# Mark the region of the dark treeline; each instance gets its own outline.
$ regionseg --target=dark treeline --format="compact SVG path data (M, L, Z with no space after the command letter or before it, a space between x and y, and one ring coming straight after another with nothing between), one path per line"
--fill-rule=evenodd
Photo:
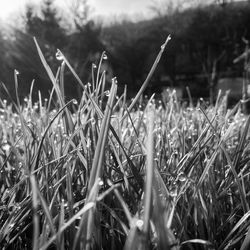
M214 4L207 6L200 6L170 13L162 14L152 20L142 21L135 23L127 21L113 24L107 27L93 21L89 16L89 7L86 1L78 1L79 5L75 5L65 17L55 6L52 0L42 0L39 14L32 4L27 7L23 17L24 28L12 28L11 35L0 34L0 50L1 54L0 73L0 78L6 85L12 94L14 92L13 73L16 68L19 72L19 93L22 98L28 94L32 80L35 79L34 93L40 90L44 97L49 93L52 86L41 63L33 39L34 35L55 75L60 63L55 56L57 47L63 52L84 83L91 81L91 71L92 63L98 64L101 53L106 50L108 57L104 67L107 71L108 79L117 75L120 91L126 84L131 95L138 90L146 76L161 46L169 33L173 36L146 93L161 92L164 86L177 86L182 89L188 86L194 96L214 96L216 83L220 77L242 77L244 61L235 64L233 60L244 52L250 39L250 1L233 2L220 4ZM81 96L69 71L65 71L65 94L69 98Z

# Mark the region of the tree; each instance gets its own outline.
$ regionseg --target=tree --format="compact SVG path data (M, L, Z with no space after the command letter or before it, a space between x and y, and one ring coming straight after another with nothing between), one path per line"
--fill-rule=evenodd
M61 19L62 18L58 17L57 10L53 5L54 0L43 0L43 4L41 9L42 17L42 21L43 27L42 34L41 38L50 44L52 44L57 47L61 48L65 45L66 41L66 37L65 30L61 27L60 23Z
M40 15L35 12L35 6L30 4L26 6L25 21L25 28L27 33L38 38L42 41L48 44L61 48L65 45L66 41L66 37L65 30L60 26L61 19L58 15L57 10L53 4L54 0L43 0L41 7Z
M156 17L172 16L178 12L184 11L187 8L191 8L189 7L196 8L201 5L208 4L208 2L207 0L205 4L203 1L197 0L164 0L154 0L149 8L150 8L153 13L156 14ZM210 2L213 0L209 1Z
M42 4L40 7L40 13L36 10L35 6L30 4L26 6L25 16L24 17L25 27L24 31L18 28L13 28L11 39L7 45L7 49L9 54L8 63L12 70L17 69L20 73L20 83L19 92L20 96L24 96L28 94L32 80L35 79L34 92L36 93L39 88L45 96L51 88L51 84L45 70L42 65L33 40L34 35L36 37L48 63L54 72L57 70L58 62L55 57L56 48L62 49L67 42L67 38L66 31L61 27L60 22L61 20L57 13L56 9L53 5L53 0L43 0Z

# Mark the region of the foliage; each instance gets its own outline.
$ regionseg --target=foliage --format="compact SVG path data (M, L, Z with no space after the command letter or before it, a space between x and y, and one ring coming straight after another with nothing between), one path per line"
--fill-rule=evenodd
M66 37L65 36L65 30L60 26L61 19L58 15L57 9L53 6L53 0L43 0L41 8L41 16L35 13L34 7L31 6L33 5L28 5L26 11L26 31L27 33L40 39L44 42L54 46L57 47L63 47L65 44Z

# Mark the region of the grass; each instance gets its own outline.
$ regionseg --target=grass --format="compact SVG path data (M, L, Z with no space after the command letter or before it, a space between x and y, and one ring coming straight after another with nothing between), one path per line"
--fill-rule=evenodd
M164 102L155 100L153 96L148 100L142 98L143 91L147 86L169 40L169 37L162 47L149 75L131 104L127 107L126 88L121 96L117 96L117 81L114 77L109 91L105 79L105 73L101 69L101 64L107 55L103 53L98 66L92 68L92 83L84 85L61 51L56 52L61 64L55 76L50 69L36 41L35 42L42 62L52 82L52 90L49 100L43 100L41 94L38 103L32 100L32 84L30 94L21 105L17 95L17 102L8 103L4 100L0 100L0 223L0 249L126 249L249 249L250 230L249 194L250 190L249 151L249 135L250 117L242 114L239 102L233 109L226 109L227 96L218 96L215 106L209 106L201 99L195 107L190 99L190 106L185 107L177 98L175 92L169 93ZM72 100L65 104L64 87L64 72L66 66L75 77L83 92L81 101ZM15 85L17 94L19 74L15 70ZM52 109L52 101L56 102L56 108Z

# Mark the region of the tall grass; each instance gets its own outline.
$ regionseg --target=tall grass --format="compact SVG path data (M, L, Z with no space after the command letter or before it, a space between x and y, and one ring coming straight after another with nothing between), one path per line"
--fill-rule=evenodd
M36 40L35 41L41 60L52 82L52 90L49 100L43 100L41 94L38 102L32 101L32 89L22 105L18 97L18 83L19 73L15 71L15 83L18 101L9 103L0 99L0 190L1 194L0 215L0 249L157 249L249 249L249 194L250 190L249 151L249 132L250 118L242 114L240 104L230 110L226 108L227 97L219 96L215 106L207 106L201 99L195 108L190 96L190 106L185 107L178 99L175 92L169 92L165 102L155 100L153 96L148 100L142 98L143 92L152 76L169 39L169 37L161 48L158 56L146 80L131 105L127 106L126 89L123 94L117 97L117 81L115 77L109 90L105 80L105 73L101 69L101 64L107 54L103 53L98 66L92 68L92 83L85 86L61 51L56 54L61 64L56 74L52 72L43 55ZM65 102L64 85L64 72L67 66L77 80L82 92L81 100ZM56 109L50 106L56 93Z

